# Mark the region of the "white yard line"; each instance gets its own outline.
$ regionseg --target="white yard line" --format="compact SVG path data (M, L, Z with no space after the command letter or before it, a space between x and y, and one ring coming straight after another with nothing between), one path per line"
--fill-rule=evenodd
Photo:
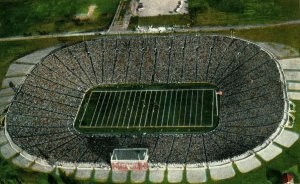
M105 92L104 96L100 109L98 112L97 118L95 124L95 126L97 126L98 118L99 120L100 113L102 109L103 104L105 100L107 92L106 94Z
M146 116L144 126L145 128L146 124L148 118L149 112L149 108L152 95L152 91L151 90L148 104Z
M135 122L137 117L138 111L139 109L140 99L142 95L141 91L140 93L138 103L136 113L135 114L133 126L135 126Z
M201 125L202 127L203 113L203 101L204 95L204 91L202 91L202 95L201 108L201 115L200 119Z
M92 91L95 92L126 92L141 91L172 91L176 90L180 91L178 90L183 91L200 91L198 90L205 91L212 91L215 89L149 89L151 90L145 89L141 89L143 90L102 90Z
M92 91L89 97L88 102L85 108L84 113L82 116L80 121L80 125L79 125L80 127L83 120L83 118L86 112L86 110L89 104L91 96L93 92Z
M183 91L182 90L181 94L179 106L179 110L178 115L179 115L178 118L179 116L177 126L179 126L180 122L181 108L182 104L181 106L182 102Z
M122 123L122 127L123 127L125 122L128 110L128 106L129 106L132 93L132 91L130 91L127 105L126 105L124 118Z
M195 114L196 112L195 117L195 126L197 124L197 120L198 110L198 92L200 91L197 91L196 100L196 110Z
M171 107L172 100L173 92L171 92L171 95L170 100L168 113L167 118L167 125L168 127L169 118Z
M145 101L144 102L142 108L141 116L139 122L139 128L142 120L144 107ZM147 92L149 91L146 91L145 94L145 98L146 100Z
M138 92L136 91L134 95L134 99L132 104L132 108L131 109L129 118L127 127L129 127L130 121L131 120L132 112L134 108L133 107L135 103L136 95Z
M161 125L162 126L164 122L163 123L165 111L165 103L166 105L168 91L166 91L166 96L165 97L164 104L163 113L161 121L162 122Z
M172 126L174 126L174 123L176 115L175 116L176 111L177 99L178 92L176 89L175 103L174 107L173 116Z
M188 98L187 98L189 90L188 92L187 90L186 101L184 111L184 121L183 119L184 123L185 126L186 119L186 115L187 111L186 113L187 110Z
M216 109L217 117L219 115L218 106L218 96L219 95L215 94L216 100Z
M101 128L103 126L103 122L105 115L107 111L107 107L106 107L104 112L103 115L101 122ZM110 103L111 94L113 93L109 93L109 95L107 103ZM100 114L100 111L99 112Z
M121 96L122 94L124 97L125 93L121 93L118 98L118 100L117 104L113 118L111 126L112 127L115 121L116 114L118 114L118 109Z
M91 122L90 123L90 128L92 124L92 122L93 122L96 111L97 110L100 99L101 93L100 93L98 97L97 103L96 104L96 108L94 110Z
M112 111L112 112L114 107L113 107L114 101L115 101L115 97L117 95L117 93L113 93L115 95L113 96L113 100L111 104L111 108L109 113L107 121L106 126L108 126L108 122L109 122L110 116ZM116 110L115 108L114 110ZM116 107L115 107L116 108Z
M155 110L155 105L156 105L155 103L151 114L150 122L150 126L152 126L153 115ZM157 93L159 92L155 92L154 104L156 101Z
M190 115L189 126L191 126L192 114L193 98L193 90L192 92L190 106Z
M159 109L158 109L158 113L157 112L156 123L155 123L155 126L157 126L157 123L158 123L159 113L160 112L160 106L161 106L161 96L162 96L162 94L160 96L159 98L160 98L159 100ZM161 92L162 93L162 92Z
M125 99L126 95L126 93L124 93L124 97L123 98L122 103L119 114L117 124L116 126L119 126L119 122L122 112Z
M215 97L214 96L215 92L213 90L212 92L212 96L213 94L212 101L212 118L211 125L209 126L213 126L214 114L214 103L215 99L214 101Z

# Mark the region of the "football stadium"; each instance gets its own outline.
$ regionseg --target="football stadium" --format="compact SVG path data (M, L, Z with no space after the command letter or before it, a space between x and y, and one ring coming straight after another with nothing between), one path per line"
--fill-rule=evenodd
M80 42L55 49L36 64L17 91L7 112L5 122L5 134L14 149L23 151L28 156L45 167L64 167L84 164L84 168L105 168L119 171L128 170L144 170L163 167L167 165L201 168L226 164L247 158L269 146L281 133L289 120L290 103L287 96L287 89L283 72L277 60L267 51L254 43L234 37L214 35L180 34L176 35L118 36L103 37L97 40Z

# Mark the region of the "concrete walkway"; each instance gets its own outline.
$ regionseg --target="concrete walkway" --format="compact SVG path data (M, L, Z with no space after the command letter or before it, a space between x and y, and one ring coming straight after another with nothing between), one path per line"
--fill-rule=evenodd
M261 28L279 26L289 25L300 24L300 20L292 20L294 21L289 21L277 23L265 24L244 25L224 26L201 26L197 27L181 28L174 28L172 32L176 31L177 32L184 32L188 33L188 32L209 31L213 31L232 30L230 29L239 30L257 28ZM139 32L128 30L122 30L124 31L113 32L103 31L87 32L81 33L75 32L59 33L55 33L47 35L43 35L23 36L17 36L2 38L0 38L0 42L3 41L25 40L39 39L50 38L74 37L81 36L94 36L98 35L119 34L139 34Z
M238 169L241 173L246 173L255 169L261 166L261 162L256 158L254 154L250 156L241 160L235 161L235 163Z
M289 99L300 100L300 58L298 57L296 58L285 59L279 60L279 62L281 65L284 72L285 78L287 82L288 92Z
M26 78L26 75L29 74L34 67L34 65L41 61L41 59L47 55L55 49L59 47L60 46L54 46L56 47L51 47L44 49L36 51L23 57L18 59L11 64L8 69L4 79L1 87L4 88L0 90L0 114L4 112L12 100L15 93L10 87L9 84L11 81L15 86L17 88L23 83Z

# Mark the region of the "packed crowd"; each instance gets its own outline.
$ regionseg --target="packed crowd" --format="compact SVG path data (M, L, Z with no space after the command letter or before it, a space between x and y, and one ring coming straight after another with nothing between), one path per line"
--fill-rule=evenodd
M216 161L234 157L253 149L257 146L264 143L278 128L285 114L286 93L281 76L281 72L276 63L264 50L254 44L235 38L215 36L177 35L175 36L162 36L103 38L95 41L89 41L61 48L53 52L43 59L30 73L15 97L7 115L7 130L15 143L28 152L33 155L47 159L52 162L85 162L109 164L110 155L114 148L145 147L149 149L149 160L153 163L199 163ZM181 83L185 82L208 82L216 85L225 92L221 97L218 127L212 131L202 134L164 135L160 134L131 136L127 135L117 136L87 136L74 131L73 123L86 90L97 85L111 83Z

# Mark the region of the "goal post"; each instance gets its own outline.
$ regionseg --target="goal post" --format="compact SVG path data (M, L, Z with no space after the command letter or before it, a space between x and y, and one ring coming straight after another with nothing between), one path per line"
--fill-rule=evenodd
M111 157L111 164L112 170L119 171L137 170L142 171L140 170L144 170L144 171L148 169L148 149L146 148L129 148L127 149L114 149L112 154Z

